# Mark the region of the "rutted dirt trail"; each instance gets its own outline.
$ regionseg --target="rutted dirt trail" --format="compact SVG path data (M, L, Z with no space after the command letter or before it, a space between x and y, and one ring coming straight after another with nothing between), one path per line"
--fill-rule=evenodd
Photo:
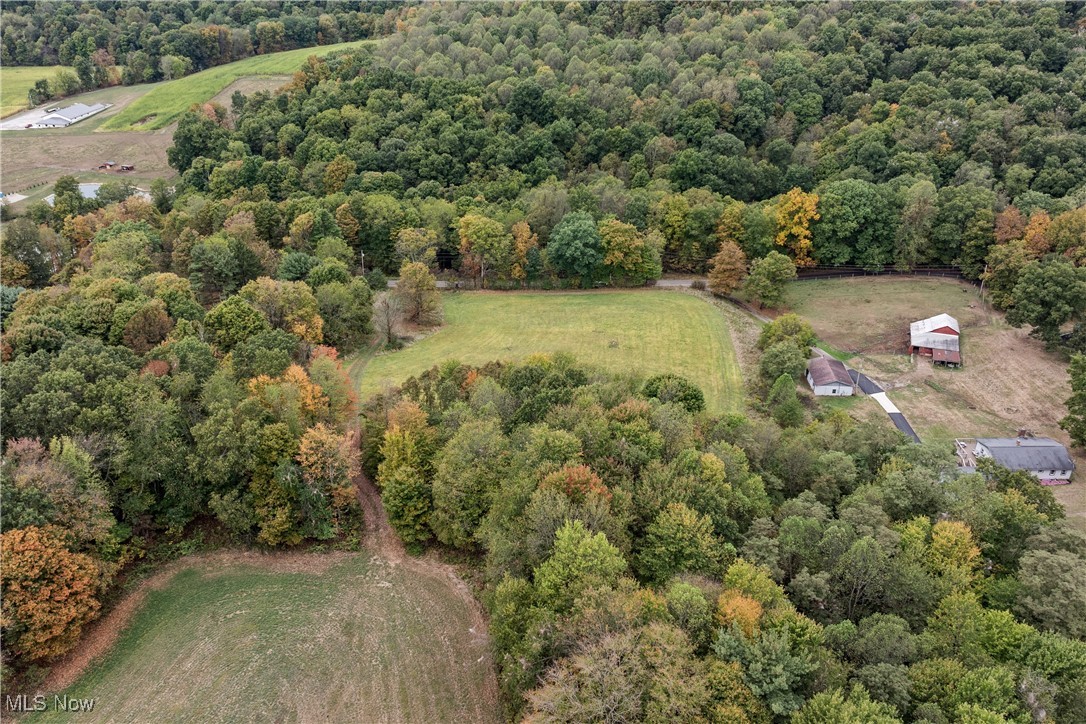
M417 575L443 579L471 611L472 633L475 640L485 645L486 658L490 659L489 650L488 621L480 603L467 585L450 565L438 561L429 554L422 557L414 557L407 554L402 542L390 525L376 485L361 469L354 479L359 502L364 516L364 545L377 556L394 566L402 565ZM489 677L486 689L476 693L496 712L499 708L499 695L496 677ZM493 662L488 662L489 668L494 671Z

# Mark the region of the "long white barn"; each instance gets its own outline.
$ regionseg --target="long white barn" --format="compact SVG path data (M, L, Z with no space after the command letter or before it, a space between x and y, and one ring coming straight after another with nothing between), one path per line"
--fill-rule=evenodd
M111 104L98 103L90 106L80 103L76 103L47 114L32 125L36 128L62 128L94 115L110 107Z

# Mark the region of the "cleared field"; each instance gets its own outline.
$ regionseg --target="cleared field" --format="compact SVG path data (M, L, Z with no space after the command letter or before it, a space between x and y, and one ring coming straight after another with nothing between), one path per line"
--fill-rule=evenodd
M1066 361L1045 351L1043 344L1028 336L1027 330L1010 327L1000 314L981 302L976 288L949 279L884 277L810 281L790 285L789 298L792 310L809 320L820 338L833 347L851 354L848 364L882 383L923 441L952 443L955 438L986 436L1012 436L1021 427L1066 443L1070 441L1057 422L1066 414L1065 401L1071 395ZM911 361L905 350L908 340L908 322L945 312L957 318L962 326L961 345L964 366L960 369L943 369L923 360ZM1081 450L1071 449L1079 467L1074 483L1053 490L1072 516L1086 527L1086 459Z
M318 563L312 570L202 562L173 576L161 589L151 590L132 621L106 656L60 696L97 699L92 713L78 716L81 721L141 722L160 721L241 722L254 721L367 721L378 722L497 721L495 683L486 634L473 619L470 602L455 594L445 576L423 573L410 565L393 565L369 553L349 555L328 566L318 565L325 556L311 555ZM71 714L44 712L29 721L70 721Z
M28 107L28 93L37 80L44 79L52 80L58 71L66 66L15 67L5 66L0 68L0 117L5 117Z
M704 389L708 408L717 412L741 410L744 396L739 366L725 319L714 306L691 294L649 290L637 291L574 293L502 293L472 292L445 294L445 324L437 332L400 351L379 354L368 363L360 379L363 398L390 384L396 384L443 361L453 359L476 365L497 359L516 360L534 353L570 352L587 363L618 372L636 371L648 374L672 372L686 376Z
M124 179L145 187L152 178L172 176L175 172L167 165L166 150L172 143L172 133L168 130L152 133L123 132L101 133L97 131L108 119L156 85L111 87L67 98L62 103L108 103L114 106L99 114L66 128L4 131L3 136L3 158L2 189L7 192L24 192L31 197L25 204L51 193L51 185L60 175L74 174L80 182L99 182ZM134 173L97 172L97 166L107 160L136 165Z
M787 296L790 307L810 321L820 339L845 354L890 352L895 353L904 351L908 344L908 323L945 311L958 319L963 328L979 323L986 314L975 287L950 280L934 278L869 277L798 282L790 285Z
M236 80L248 76L274 76L289 75L300 68L310 55L322 56L359 47L369 41L354 42L305 48L258 56L216 67L158 85L103 124L103 130L121 131L128 130L148 131L164 128L172 123L193 104L207 102Z
M239 92L243 95L248 95L262 91L274 91L291 81L291 75L260 75L242 77L234 81L217 93L211 100L227 108L230 107L232 97L235 92Z

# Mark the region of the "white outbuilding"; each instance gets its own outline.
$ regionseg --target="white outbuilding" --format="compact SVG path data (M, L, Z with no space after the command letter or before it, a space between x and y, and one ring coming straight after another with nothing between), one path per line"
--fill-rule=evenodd
M110 107L110 104L97 103L93 105L88 105L80 103L76 103L46 114L32 125L36 128L62 128L94 115Z
M845 365L839 360L820 357L809 360L807 370L807 380L816 396L850 396L854 394L854 383Z

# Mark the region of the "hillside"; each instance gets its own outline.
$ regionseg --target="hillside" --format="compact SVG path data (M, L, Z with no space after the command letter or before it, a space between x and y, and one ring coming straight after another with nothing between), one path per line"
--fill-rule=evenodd
M298 49L258 56L212 68L156 85L102 125L102 130L109 131L140 130L151 131L167 127L192 105L209 101L234 82L250 76L276 76L289 75L300 68L309 56L320 57L362 47L365 41Z

